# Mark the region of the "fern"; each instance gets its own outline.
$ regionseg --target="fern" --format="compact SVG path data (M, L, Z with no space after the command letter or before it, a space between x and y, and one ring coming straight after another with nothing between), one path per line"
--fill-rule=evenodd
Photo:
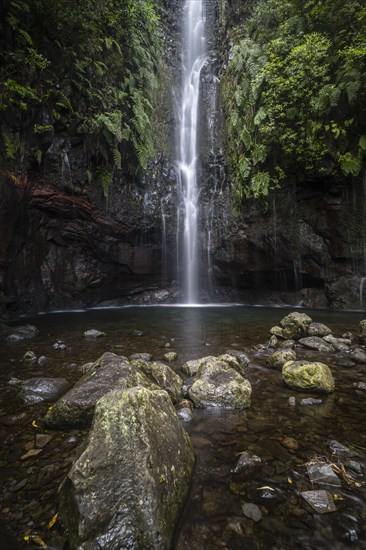
M121 168L121 163L122 159L120 151L116 148L114 148L113 151L114 163L116 168L120 170Z

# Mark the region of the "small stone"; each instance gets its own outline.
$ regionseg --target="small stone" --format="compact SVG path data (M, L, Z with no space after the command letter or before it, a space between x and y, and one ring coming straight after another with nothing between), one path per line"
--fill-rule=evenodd
M312 398L305 398L300 401L300 405L303 406L307 406L320 405L324 402L320 399Z
M48 360L46 356L43 355L38 358L38 365L41 367L45 366L47 364Z
M164 347L168 349L172 346L171 345L168 341L168 343L166 343Z
M12 487L10 489L11 492L16 492L20 490L27 485L28 481L27 479L24 479Z
M278 338L273 334L270 339L268 345L269 348L276 348L278 344Z
M366 364L366 355L365 351L360 348L354 348L352 351L350 356L351 360L359 364Z
M289 405L292 406L296 406L296 398L294 396L290 396L288 400Z
M178 408L177 414L180 419L185 422L189 422L190 421L194 418L193 417L191 409L187 408L180 408L179 410Z
M33 325L26 325L22 326L19 326L11 329L11 334L7 336L6 340L9 342L13 342L15 343L27 339L33 338L39 335L39 330Z
M95 329L92 329L88 330L83 333L84 337L89 338L96 338L105 337L106 335L106 333Z
M37 358L35 353L33 353L35 352L30 350L26 352L23 357L23 361L28 362L32 362L32 363L37 361Z
M352 343L348 340L343 339L339 338L335 338L335 337L331 335L328 335L323 338L323 340L333 346L333 348L337 351L341 352L345 352L349 351L349 345Z
M342 462L349 457L357 455L356 454L356 453L347 447L336 440L331 440L328 444L329 447L332 452L332 454L336 456L338 460Z
M277 351L267 358L266 364L271 367L280 370L286 362L291 361L296 361L296 354L293 350L287 349L281 349Z
M172 362L176 360L178 356L178 354L177 353L172 351L164 354L164 359L169 362Z
M148 353L134 353L128 358L132 361L133 360L141 360L146 362L150 362L152 359L152 354Z
M291 437L287 436L286 436L281 439L281 445L291 450L296 450L299 448L299 444L297 440Z
M284 340L280 342L279 341L278 347L281 348L293 349L294 348L296 344L295 340L287 339L288 340Z
M41 449L45 448L48 443L52 440L52 436L47 434L37 433L35 437L35 446L37 449Z
M9 379L8 384L9 385L13 386L17 386L22 384L22 380L19 379L15 377L13 377Z
M359 383L355 383L356 390L357 389L362 391L366 391L366 383L364 382L357 382Z
M36 456L42 452L44 450L42 449L30 449L30 450L25 453L25 454L21 456L21 460L25 460L32 457Z
M132 336L140 337L144 335L143 331L137 330L135 330L131 332Z
M276 336L278 338L285 338L284 333L283 335L283 330L282 328L278 326L275 326L270 329L270 333L272 336Z
M251 469L256 466L258 466L262 462L260 457L258 456L245 451L245 452L241 453L240 457L233 471L234 473L238 473L242 471L247 469Z
M242 505L242 509L243 515L250 519L251 519L256 522L258 522L262 519L263 515L260 509L256 504L252 503L243 503Z
M346 467L350 469L357 474L360 475L362 474L362 468L360 463L353 460L349 460L346 464Z
M67 348L66 344L62 341L58 341L53 344L53 348L56 350L66 350Z
M315 511L319 513L325 513L332 512L336 511L336 509L332 495L328 492L324 490L316 490L312 491L306 491L299 493L304 499L313 509Z
M358 336L360 341L362 344L366 344L366 319L360 321L359 326Z

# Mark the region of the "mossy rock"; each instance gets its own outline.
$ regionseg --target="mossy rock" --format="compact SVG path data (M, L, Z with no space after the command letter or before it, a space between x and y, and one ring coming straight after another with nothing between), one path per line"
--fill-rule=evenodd
M268 366L280 370L286 362L291 361L296 361L296 354L293 350L287 349L280 349L269 356L266 362Z
M310 317L304 313L296 312L292 312L286 316L280 321L280 325L283 330L282 334L285 339L298 339L307 335L309 326L311 325L312 321L311 317Z
M359 326L358 336L362 344L366 344L366 319L360 321Z
M318 362L300 361L290 361L285 363L282 369L282 374L284 382L290 387L294 389L313 392L330 393L334 391L335 387L334 379L330 370L326 364Z

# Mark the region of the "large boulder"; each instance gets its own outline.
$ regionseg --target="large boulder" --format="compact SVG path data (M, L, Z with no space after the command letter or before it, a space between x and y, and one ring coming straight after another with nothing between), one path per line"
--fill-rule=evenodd
M334 391L335 385L331 371L327 365L319 362L297 361L289 361L283 366L282 373L283 379L286 384L292 388L300 390L315 392L330 393Z
M252 389L249 381L225 362L215 359L201 366L193 383L190 387L188 393L189 397L197 407L202 408L215 407L219 407L239 409L249 407Z
M310 317L304 313L296 312L292 312L286 316L280 321L280 325L282 329L282 336L287 339L298 339L302 337L307 335L310 324L311 325L312 321L311 317Z
M273 368L278 369L282 369L283 365L287 362L292 360L296 360L296 352L290 349L280 349L269 356L266 361L267 365Z
M96 404L101 397L113 389L127 389L139 385L151 388L158 388L147 377L133 366L122 360L113 359L113 361L87 373L77 383L77 384L49 409L43 420L45 427L56 428L87 427L91 424Z
M61 378L33 377L22 382L21 395L22 400L27 404L35 404L45 402L53 402L60 398L69 388L70 384L65 378Z
M75 463L62 485L60 493L60 506L61 516L69 534L71 548L82 550L96 550L147 549L166 550L172 547L174 530L183 504L188 492L194 461L194 456L189 438L183 428L165 391L150 391L140 386L126 391L118 390L110 392L98 402L87 447Z

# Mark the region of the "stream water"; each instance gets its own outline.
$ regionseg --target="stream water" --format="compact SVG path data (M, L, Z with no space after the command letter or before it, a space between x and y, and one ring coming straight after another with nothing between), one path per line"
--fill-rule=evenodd
M178 528L174 548L178 550L226 549L321 549L366 548L366 469L365 392L356 390L353 384L365 380L366 366L352 365L347 354L321 354L321 360L330 366L336 382L336 393L322 398L322 405L302 406L299 401L309 394L299 394L284 386L280 372L267 368L265 361L272 350L259 346L268 342L269 329L286 314L288 310L250 307L140 307L45 314L21 321L36 324L41 334L34 339L12 344L2 342L0 352L0 430L2 442L0 508L0 521L20 542L24 536L38 534L51 548L62 549L62 530L58 524L49 529L48 523L57 511L57 490L88 431L47 431L51 441L35 456L23 457L33 445L36 435L46 431L32 426L32 421L43 416L49 404L23 405L18 387L8 383L15 377L23 380L33 376L65 377L72 383L79 378L75 366L94 360L107 350L126 355L138 352L151 352L154 359L161 359L166 351L175 350L179 357L172 367L181 375L180 366L188 359L220 354L229 348L247 351L250 361L247 374L253 388L252 407L245 411L194 410L193 422L184 424L192 439L197 461L190 494ZM335 512L324 514L314 513L300 496L299 492L314 488L307 476L305 463L316 456L336 460L329 447L330 440L335 440L355 451L360 473L351 475L360 483L358 488L342 480L342 486L328 489L337 495ZM326 322L337 337L349 330L355 335L363 313L338 313L326 311L309 312L315 321ZM232 472L243 450L258 455L262 461L259 467L247 474ZM25 363L21 358L28 349L48 358L44 367ZM258 523L242 514L243 503L257 504L262 515ZM92 328L103 330L108 336L95 340L85 340L82 332ZM319 352L298 350L298 357L320 358ZM58 339L66 343L67 350L56 350L52 346ZM290 396L296 397L296 406L290 406ZM289 446L286 438L293 438L297 443Z

